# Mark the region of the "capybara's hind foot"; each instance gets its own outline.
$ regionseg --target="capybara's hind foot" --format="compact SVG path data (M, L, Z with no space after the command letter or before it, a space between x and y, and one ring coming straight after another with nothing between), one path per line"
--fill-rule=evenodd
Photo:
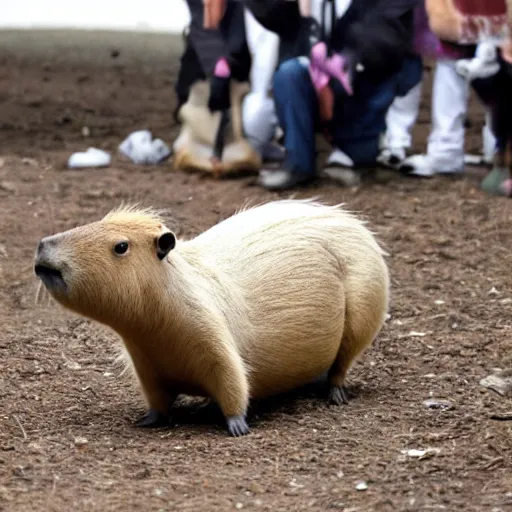
M339 406L343 405L347 405L349 403L348 394L344 386L338 386L334 385L330 387L329 396L329 402Z
M227 425L230 436L237 437L247 435L250 431L249 427L246 420L245 416L234 416L227 418Z
M135 421L135 426L141 428L157 428L162 427L169 426L170 422L168 417L163 414L155 409L150 409L142 416Z

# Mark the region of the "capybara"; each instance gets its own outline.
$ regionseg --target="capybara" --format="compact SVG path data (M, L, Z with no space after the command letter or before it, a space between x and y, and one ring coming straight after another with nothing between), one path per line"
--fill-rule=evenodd
M225 416L229 433L236 436L249 433L246 417L249 400L288 391L327 373L330 388L329 397L334 404L346 403L345 377L354 360L371 344L383 325L388 307L389 276L383 250L362 221L341 206L330 206L312 201L281 200L242 210L191 240L177 240L156 211L130 206L112 211L100 220L40 240L35 257L35 272L55 299L65 307L111 327L122 337L148 403L148 412L135 423L141 427L160 426L168 422L173 404L179 394L211 397Z

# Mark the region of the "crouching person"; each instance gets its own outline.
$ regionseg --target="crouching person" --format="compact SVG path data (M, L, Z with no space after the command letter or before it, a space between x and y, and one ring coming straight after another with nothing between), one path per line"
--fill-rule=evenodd
M249 77L251 66L251 58L246 39L243 5L234 0L228 0L221 25L213 30L206 30L203 25L203 0L187 0L191 16L190 30L186 38L186 48L181 60L181 66L176 91L178 98L177 120L182 124L181 130L173 145L174 158L173 165L175 169L207 172L217 176L238 171L257 171L261 166L261 159L258 149L251 145L243 130L242 110L244 99L250 90Z
M384 130L387 110L397 95L404 95L421 80L422 67L420 58L412 54L413 16L416 0L359 0L355 2L311 0L311 17L300 16L298 3L283 0L244 0L257 20L280 37L279 66L274 77L273 92L279 124L283 130L286 155L282 168L277 171L261 171L260 184L266 188L275 190L292 188L312 181L316 174L316 131L322 131L333 145L333 151L324 173L344 185L356 185L359 180L358 168L375 165L379 150L379 136Z

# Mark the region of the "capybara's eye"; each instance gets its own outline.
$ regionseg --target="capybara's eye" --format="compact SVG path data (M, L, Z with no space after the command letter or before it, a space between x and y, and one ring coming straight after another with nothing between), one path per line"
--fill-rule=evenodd
M114 246L114 250L115 254L120 255L124 255L127 251L129 246L128 242L123 241L118 243Z

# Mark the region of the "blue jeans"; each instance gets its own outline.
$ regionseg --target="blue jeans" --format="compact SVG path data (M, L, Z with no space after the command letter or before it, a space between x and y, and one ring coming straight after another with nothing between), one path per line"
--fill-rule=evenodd
M340 83L334 81L333 90L335 96L334 115L328 127L334 145L350 157L356 166L365 166L374 164L378 155L380 134L385 131L385 118L388 110L396 96L403 96L420 81L423 69L421 58L412 56L406 59L400 72L381 83L375 85L359 77L355 95L351 97L346 94ZM274 75L274 96L279 123L284 132L286 155L285 168L295 173L307 176L314 176L316 155L315 132L319 121L317 96L306 65L298 59L292 59L282 63Z

